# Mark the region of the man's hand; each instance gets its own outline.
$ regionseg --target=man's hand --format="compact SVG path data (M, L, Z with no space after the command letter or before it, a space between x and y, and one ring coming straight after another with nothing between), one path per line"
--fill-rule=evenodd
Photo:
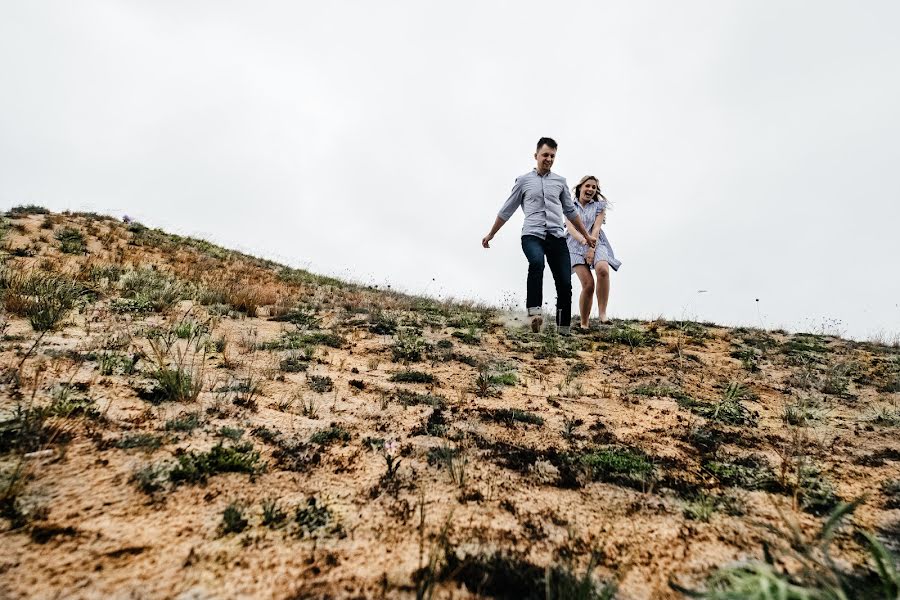
M597 242L597 238L594 237L589 235L586 242L591 248L594 248Z
M485 248L490 248L489 243L492 239L493 237L494 236L489 234L485 236L482 240L482 246Z

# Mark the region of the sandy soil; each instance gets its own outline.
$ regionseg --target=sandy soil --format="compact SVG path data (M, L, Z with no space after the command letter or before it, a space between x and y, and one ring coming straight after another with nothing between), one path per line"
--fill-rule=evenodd
M812 535L835 504L867 495L851 520L896 547L900 504L887 490L900 476L899 350L878 344L686 323L624 323L568 338L527 332L512 316L462 304L440 303L319 278L206 245L91 216L30 214L7 219L5 281L37 271L64 274L90 290L58 329L47 334L18 368L39 335L8 301L1 353L0 418L10 432L19 410L47 408L41 430L7 437L1 460L6 492L0 551L0 598L411 598L433 558L433 598L517 597L507 578L522 582L553 564L583 576L593 554L592 577L617 586L617 599L679 598L669 582L700 588L716 566L762 558L762 542L774 538L766 526ZM187 322L206 325L201 334L176 341L162 362L171 366L181 356L201 388L195 400L141 399L158 368L150 340ZM171 471L184 457L249 443L259 455L251 472L209 472L202 482L172 480ZM160 310L126 310L126 271L149 269L194 287ZM835 538L835 554L846 568L864 574L872 568L848 525ZM86 253L62 253L56 235L69 226L85 235ZM728 476L715 464L754 464L752 481ZM226 532L223 514L233 504L247 521L242 531ZM397 473L387 476L384 442L397 441ZM287 518L266 526L263 503L273 499ZM591 461L602 454L633 460L632 469ZM434 377L433 382L397 382L396 374L411 371ZM149 466L159 470L144 488L134 475ZM195 414L197 427L179 432L173 422ZM299 309L301 324L272 320ZM805 419L785 417L804 403L810 407ZM717 407L744 423L726 422Z

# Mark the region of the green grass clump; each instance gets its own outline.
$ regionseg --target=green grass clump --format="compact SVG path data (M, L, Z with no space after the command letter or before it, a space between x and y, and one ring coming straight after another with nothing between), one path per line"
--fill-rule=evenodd
M625 323L616 322L611 328L601 330L598 337L602 341L609 343L615 343L629 346L632 349L639 347L644 347L653 345L657 343L657 335Z
M631 390L631 394L653 397L666 397L674 399L677 401L687 402L691 402L692 398L687 394L678 388L664 385L641 385Z
M261 525L274 529L278 528L284 525L287 519L287 514L280 506L277 498L267 498L262 501L263 516Z
M339 335L331 332L323 331L306 332L292 331L290 332L284 332L279 339L272 341L259 344L259 348L263 350L290 350L307 349L313 346L319 345L323 345L339 349L346 345L346 340Z
M333 390L333 380L328 376L313 375L308 378L307 382L310 389L318 393L325 393Z
M699 591L688 589L670 580L670 587L688 597L712 600L852 600L896 600L900 595L900 577L897 570L897 559L868 531L856 528L857 537L869 555L871 567L865 572L847 572L832 558L831 545L844 518L853 512L859 504L859 500L847 504L842 502L831 513L817 533L807 538L796 523L780 529L773 528L774 540L768 540L763 548L765 560L718 568L706 581L705 590ZM790 572L785 565L791 565Z
M310 440L311 443L323 446L329 445L335 442L346 442L350 441L351 437L350 433L342 427L333 424L331 427L317 431L311 435Z
M424 339L414 331L402 331L397 334L395 344L391 347L393 360L396 362L416 362L421 360L428 347Z
M522 600L611 600L614 596L616 587L611 584L603 584L595 580L592 574L597 562L597 555L593 554L583 573L569 559L545 567L534 564L521 555L503 552L471 554L461 554L445 545L441 565L431 563L431 571L439 571L436 575L423 568L413 575L417 582L432 578L455 581L465 586L470 593L480 597L503 598Z
M203 453L189 452L178 457L178 462L169 474L170 480L175 483L198 483L207 481L208 477L218 473L233 472L256 473L261 469L259 452L254 450L252 444L248 443L227 447L219 443L208 451Z
M440 407L442 408L446 406L447 400L442 396L430 394L418 394L409 390L399 389L395 391L395 396L398 401L405 406L426 405L436 408Z
M158 368L151 373L152 383L150 388L139 393L140 397L155 404L167 401L184 402L195 401L202 390L203 378L191 373L188 369L176 366L172 367L165 366Z
M270 318L271 321L291 323L299 329L319 329L321 322L315 312L298 308L281 315Z
M3 295L3 303L6 310L10 313L27 318L35 331L44 333L58 328L69 311L73 309L84 294L82 286L73 280L59 275L44 272L22 273L12 273L4 270L0 275L0 291Z
M156 312L165 312L174 306L178 301L191 299L196 291L189 285L160 271L149 269L127 271L120 280L122 291L122 297L133 302L133 308L148 307Z
M310 497L307 501L306 505L297 508L295 514L295 522L299 525L301 537L314 535L318 531L324 528L334 531L339 529L334 522L334 516L327 506L319 503L315 497Z
M619 447L610 447L590 450L579 455L577 462L587 470L592 480L616 483L640 489L644 487L654 472L654 467L645 454L635 449Z
M130 478L130 482L134 483L142 492L151 495L164 489L169 477L169 469L167 465L163 464L149 464L133 472Z
M536 414L531 412L518 409L510 409L502 408L500 409L486 409L482 410L482 415L485 419L511 426L517 423L523 423L541 426L545 423L543 418Z
M150 452L154 451L161 447L163 441L161 437L157 435L146 433L138 433L134 434L127 434L115 442L115 447L121 449L133 449L138 448Z
M721 485L728 487L737 487L749 490L764 490L775 491L776 487L774 474L765 459L759 456L751 456L743 458L722 457L718 459L707 461L703 466L705 470L716 478Z
M55 238L60 242L60 250L65 253L72 254L84 254L88 251L86 241L83 235L78 229L67 227L62 229L55 234Z
M435 377L431 374L419 371L411 370L407 370L393 374L390 379L391 382L408 383L419 383L432 384L436 382Z
M27 205L19 205L11 208L6 214L7 217L14 218L30 215L45 215L50 214L49 210L43 207L31 204Z
M249 522L244 515L243 508L236 503L232 503L227 506L223 512L223 519L220 527L223 534L240 533L248 527Z
M184 413L173 419L166 421L164 428L166 431L189 432L200 426L200 418L199 413L193 412L189 413Z

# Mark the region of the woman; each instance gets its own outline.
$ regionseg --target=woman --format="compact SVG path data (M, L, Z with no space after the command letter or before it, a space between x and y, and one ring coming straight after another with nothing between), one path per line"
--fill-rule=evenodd
M588 328L595 288L601 323L608 323L607 308L609 293L609 267L617 271L621 263L615 257L609 242L601 227L604 222L608 202L600 191L598 179L589 175L582 178L574 190L576 201L575 206L584 225L591 233L591 237L597 240L595 248L590 248L583 237L567 222L567 242L573 271L578 275L582 288L579 303L581 328ZM596 287L591 271L592 267L596 272Z

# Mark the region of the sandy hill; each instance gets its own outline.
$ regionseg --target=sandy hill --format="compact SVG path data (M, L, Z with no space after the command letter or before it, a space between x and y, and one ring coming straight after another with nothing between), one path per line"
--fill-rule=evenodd
M523 323L484 307L415 297L321 277L190 239L92 214L52 214L34 207L18 207L3 216L0 336L0 598L679 598L678 585L708 592L708 597L777 597L747 592L786 583L862 598L894 597L898 578L891 570L900 535L900 351L896 344L860 343L819 335L728 328L696 322L624 322L568 338L528 332Z

